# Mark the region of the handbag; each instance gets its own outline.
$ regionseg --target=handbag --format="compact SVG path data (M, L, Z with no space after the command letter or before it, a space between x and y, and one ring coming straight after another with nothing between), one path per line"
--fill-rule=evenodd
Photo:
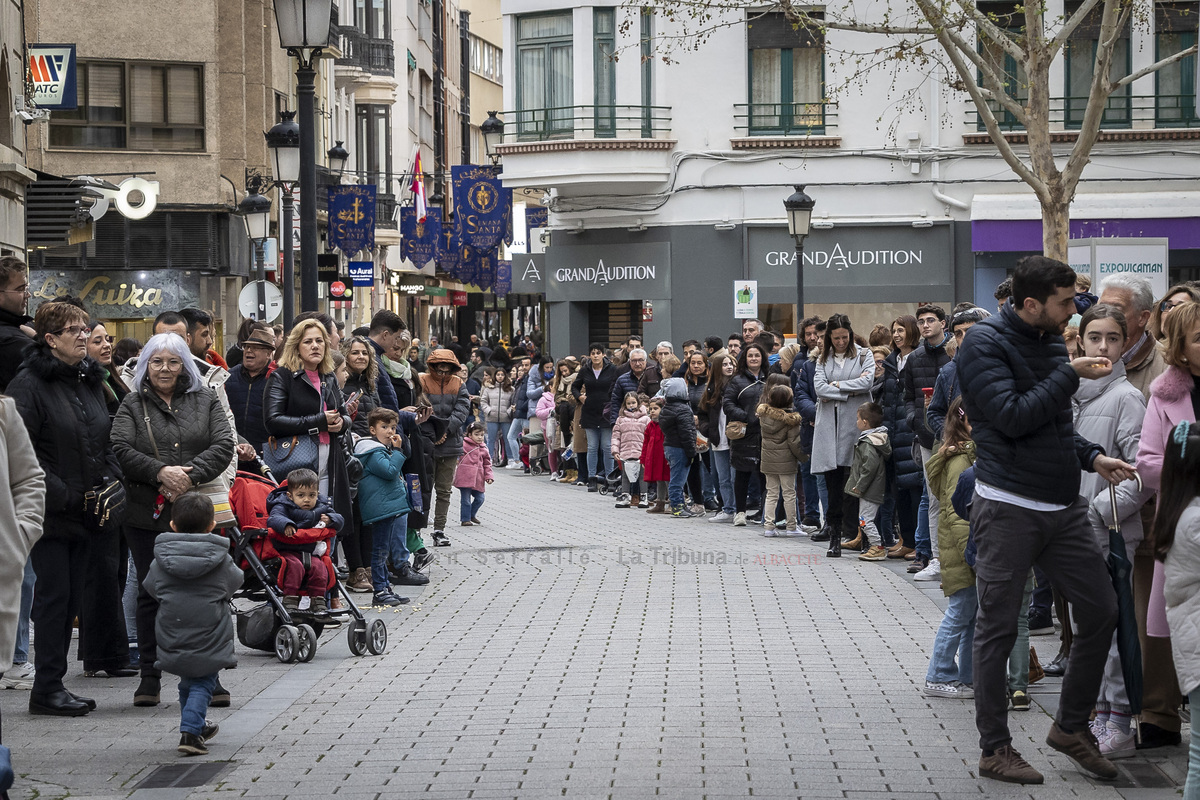
M1031 645L1029 656L1029 669L1027 681L1028 684L1036 683L1046 676L1043 668L1033 647Z
M727 423L725 430L725 434L727 439L732 441L744 438L746 434L747 423L739 421L732 421Z
M419 474L405 473L404 477L408 498L408 503L411 510L420 513L424 512L423 502L422 498Z
M363 477L364 469L360 459L354 454L355 444L355 437L353 433L346 431L341 436L344 445L345 455L345 461L349 483L352 487L356 487Z
M86 527L94 533L101 533L110 526L119 524L124 518L128 503L126 490L122 482L116 479L106 480L102 479L101 483L84 495L84 519Z
M285 478L287 473L295 469L306 468L317 472L319 458L318 444L314 437L306 434L282 438L270 437L263 448L263 459L279 481Z
M214 521L217 528L229 527L235 524L236 520L229 497L229 489L222 478L218 477L201 484L195 484L193 490L209 499L213 506L214 512ZM145 398L138 394L142 407L143 418L149 439L155 453L155 458L160 457L150 421Z

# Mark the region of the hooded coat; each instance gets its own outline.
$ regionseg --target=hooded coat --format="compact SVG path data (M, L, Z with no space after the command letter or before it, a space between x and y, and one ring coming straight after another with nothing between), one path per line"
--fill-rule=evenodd
M643 467L643 474L642 479L648 484L661 481L669 481L670 477L669 465L665 456L663 432L658 423L652 420L647 425L644 431L643 443L641 456L639 460Z
M480 391L480 404L484 422L506 424L512 420L512 414L510 408L513 404L513 392L511 388L505 389L502 384L493 383L489 384L485 383Z
M463 453L456 468L453 484L456 488L470 489L479 492L484 492L486 488L486 481L493 479L494 475L489 452L486 443L478 444L467 436L463 444Z
M669 378L662 383L666 402L659 418L659 425L663 432L664 445L682 449L689 460L696 455L696 427L686 384L682 378Z
M860 432L854 447L853 460L845 488L847 493L876 504L882 504L885 498L886 488L886 461L892 454L886 427L881 426Z
M363 524L370 524L386 519L397 517L410 511L404 475L404 470L407 459L402 449L388 447L373 438L362 438L357 443L354 451L363 466L363 475L358 488L358 502Z
M317 539L290 544L290 539L283 534L285 529L289 524L298 530L316 529L322 514L327 515L330 521L326 526L331 535L341 531L344 525L344 518L335 511L329 498L318 495L317 503L313 509L302 509L294 503L288 495L288 487L284 484L273 490L268 496L267 502L269 511L268 526L272 534L271 538L277 550L289 550L313 553Z
M432 433L436 427L441 427L443 432L431 437L435 443L432 454L436 458L457 458L462 451L463 429L471 412L471 401L464 382L456 375L452 374L444 378L433 371L433 365L440 363L451 363L458 369L458 362L449 350L439 349L432 352L427 361L429 372L421 374L419 379L424 393L433 408L433 413L423 426ZM445 440L437 444L444 432Z
M823 364L819 360L814 369L814 385L818 400L810 469L814 473L821 473L852 465L854 448L858 439L857 410L865 402L869 401L874 380L875 364L870 349L859 347L851 341L847 357L839 363L831 353Z
M976 455L974 442L967 441L950 453L935 452L926 465L930 483L930 489L941 502L938 524L939 539L938 544L943 593L948 597L960 590L975 585L976 581L974 570L967 564L965 557L970 531L969 523L957 514L952 501L962 473L974 464Z
M802 417L798 412L785 409L780 409L761 403L756 410L761 432L761 450L760 471L765 475L784 475L797 473L800 462L808 458L802 447Z
M624 462L636 462L640 459L646 428L649 422L649 418L646 407L639 406L632 410L622 407L613 429L611 444L611 451L614 457Z
M1200 498L1192 500L1180 516L1174 541L1164 563L1164 593L1167 620L1171 636L1171 646L1179 687L1185 695L1200 686Z
M155 538L154 559L143 585L160 604L155 620L157 647L156 668L183 677L200 677L238 666L234 651L234 631L229 604L234 592L242 585L243 575L231 559L228 540L216 534L165 532Z
M0 560L0 674L10 668L16 639L23 572L30 550L43 534L45 495L45 474L37 460L26 428L12 398L0 398L0 488L0 544L6 556Z

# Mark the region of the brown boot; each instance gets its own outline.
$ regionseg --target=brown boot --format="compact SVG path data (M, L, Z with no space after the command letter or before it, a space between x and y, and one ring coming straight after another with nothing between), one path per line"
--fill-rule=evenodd
M290 614L297 612L299 608L300 600L298 596L285 596L282 599L282 604L285 610Z
M667 513L665 501L655 501L647 511L650 514L662 514Z
M639 494L630 494L630 508L638 508L641 499Z
M324 616L327 612L327 605L324 597L312 597L309 612L315 616Z

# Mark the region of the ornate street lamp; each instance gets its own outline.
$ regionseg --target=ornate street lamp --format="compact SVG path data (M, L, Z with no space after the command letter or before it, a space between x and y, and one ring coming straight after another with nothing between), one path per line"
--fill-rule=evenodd
M327 156L331 171L335 172L339 179L342 177L346 164L350 158L350 154L344 146L342 140L337 140L334 146L327 151Z
M802 342L803 332L800 327L804 316L803 308L804 304L803 248L805 239L810 232L811 218L815 201L805 193L805 185L795 185L793 194L783 201L787 215L789 233L795 239L796 253L797 312L796 328L798 341Z
M269 228L271 203L269 199L259 193L256 185L239 204L238 210L244 222L247 234L254 244L258 277L258 297L259 319L264 319L266 309L264 247Z
M503 143L504 123L498 119L496 111L488 111L488 117L479 127L484 140L486 153L495 167L499 159L498 146Z
M283 220L280 236L280 248L283 255L283 271L284 325L289 331L294 317L295 278L293 238L292 234L294 207L294 189L300 178L301 146L300 126L294 120L295 112L283 111L279 122L265 134L275 185L280 188L282 196Z

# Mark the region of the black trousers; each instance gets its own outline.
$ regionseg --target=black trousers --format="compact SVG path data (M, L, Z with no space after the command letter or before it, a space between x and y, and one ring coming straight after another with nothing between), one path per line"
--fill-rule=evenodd
M86 538L43 538L33 546L30 556L36 575L35 591L31 614L34 625L34 695L45 695L63 689L74 620L79 612L84 592L90 543Z
M154 558L154 545L159 532L130 526L126 526L127 538L135 566L138 594L136 615L137 629L137 638L141 675L145 677L161 677L161 671L154 667L157 656L157 644L155 630L155 624L159 603L146 590L143 584Z
M92 534L89 540L90 548L80 615L80 630L78 658L88 671L111 670L128 667L129 661L129 646L122 601L124 565L121 528L117 526L101 534Z
M915 550L915 532L918 521L919 506L922 492L920 486L912 489L896 487L896 493L895 514L900 526L901 540L904 546Z
M840 467L823 473L826 482L829 507L826 512L826 522L836 536L840 530L844 539L852 539L857 536L858 520L858 498L845 492L844 488L849 472L849 467Z
M347 567L351 572L364 567L369 571L371 567L373 541L371 527L362 524L359 506L357 498L353 505L353 518L344 535L340 537L346 557Z
M756 470L750 471L736 470L734 486L735 502L735 510L740 513L746 511L751 488L756 482L759 487L766 485L761 473Z

